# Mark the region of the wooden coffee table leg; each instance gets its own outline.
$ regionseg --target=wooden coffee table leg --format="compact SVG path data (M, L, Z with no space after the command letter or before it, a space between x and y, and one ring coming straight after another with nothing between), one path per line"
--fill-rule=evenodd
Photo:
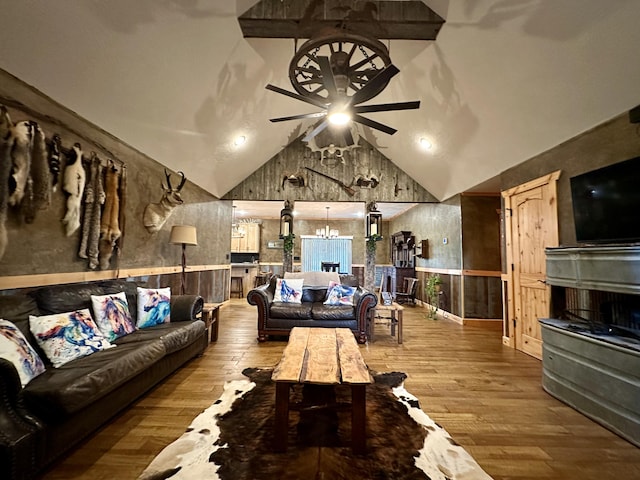
M287 449L289 402L289 383L283 382L276 382L276 393L275 416L275 451L280 452L285 452Z
M354 453L366 453L366 385L351 385L352 395L352 403L351 407L352 411L352 430L351 434L352 438L352 449Z
M403 310L398 310L396 313L397 324L398 330L398 343L401 344L403 343Z

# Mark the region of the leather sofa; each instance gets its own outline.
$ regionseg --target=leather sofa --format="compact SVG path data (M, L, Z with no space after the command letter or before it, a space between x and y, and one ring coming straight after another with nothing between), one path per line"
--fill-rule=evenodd
M0 295L0 317L13 322L23 333L45 362L46 371L33 379L22 389L16 368L10 362L0 358L0 462L3 479L12 480L34 478L84 438L191 359L203 353L208 341L204 322L195 318L203 310L203 297L192 295L171 295L171 322L138 330L114 341L117 347L104 350L71 361L55 369L39 349L29 329L29 315L47 315L91 307L90 296L125 292L133 320L137 321L136 283L123 281L102 282L44 287L27 294Z
M353 331L358 343L367 343L367 320L369 316L369 310L377 305L377 296L358 285L356 277L352 275L340 275L336 273L322 272L307 272L302 274L285 274L285 278L304 278L301 303L274 302L275 289L278 277L273 276L269 283L253 289L247 294L247 300L249 304L257 306L258 341L263 342L269 339L269 336L288 336L293 327L349 328ZM352 306L348 305L327 305L323 303L326 297L329 283L332 279L341 283L356 287Z

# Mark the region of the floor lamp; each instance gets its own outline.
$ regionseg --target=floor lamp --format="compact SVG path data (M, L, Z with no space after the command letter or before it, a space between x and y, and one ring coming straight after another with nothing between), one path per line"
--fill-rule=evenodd
M185 295L186 275L185 271L186 267L186 245L197 245L197 235L195 226L181 225L175 225L172 227L169 244L182 244L182 259L181 284L180 293Z

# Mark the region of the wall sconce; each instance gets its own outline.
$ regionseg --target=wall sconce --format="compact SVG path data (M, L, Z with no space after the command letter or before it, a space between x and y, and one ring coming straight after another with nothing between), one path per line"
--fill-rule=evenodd
M291 235L293 235L293 216L291 203L287 200L286 200L283 208L280 213L280 233L279 238L282 239Z
M377 206L375 202L373 202L368 205L368 211L366 217L366 238L370 238L376 235L376 240L381 240L382 238L381 234L382 228L382 216L381 212L377 210Z
M181 267L182 265L181 278L181 288L180 290L181 294L185 294L186 276L185 269L186 271L186 245L197 245L197 234L195 226L181 225L174 225L171 231L169 243L172 244L182 244L182 260Z

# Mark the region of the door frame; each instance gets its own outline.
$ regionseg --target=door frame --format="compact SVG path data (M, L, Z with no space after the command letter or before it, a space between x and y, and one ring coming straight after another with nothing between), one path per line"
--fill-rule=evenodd
M558 170L548 174L501 192L503 200L506 265L506 285L505 289L507 300L507 307L504 313L503 326L503 344L523 352L522 346L518 344L516 332L516 302L519 297L519 292L516 292L514 279L516 263L518 256L514 254L512 213L513 197L527 191L548 185L555 202L556 209L555 236L554 245L546 245L550 247L555 246L559 243L557 204L557 182L562 171ZM550 289L547 285L547 301L550 305Z

